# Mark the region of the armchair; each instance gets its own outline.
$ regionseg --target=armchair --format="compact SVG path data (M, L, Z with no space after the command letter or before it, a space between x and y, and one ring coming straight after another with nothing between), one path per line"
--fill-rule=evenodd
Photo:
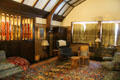
M21 58L20 57L12 57L8 59L6 57L5 51L2 51L2 50L0 51L0 79L6 78L5 77L13 75L14 74L24 71L23 66L20 66L21 65L21 62L20 61L23 61L24 62L24 60ZM24 68L25 68L25 65L24 65ZM20 59L22 59L22 60L20 60ZM14 60L14 63L13 60ZM19 60L18 59L19 58ZM27 62L26 62L27 63Z
M59 40L57 43L57 44L59 51L59 58L62 59L67 59L72 56L72 49L70 48L65 40Z
M112 61L105 61L101 63L104 68L106 68L110 70L120 70L120 52L116 52L112 59Z
M80 61L81 65L85 66L83 65L89 65L89 55L90 57L89 50L89 45L87 44L83 44L85 45L80 45L80 47L78 51L78 56L80 57Z

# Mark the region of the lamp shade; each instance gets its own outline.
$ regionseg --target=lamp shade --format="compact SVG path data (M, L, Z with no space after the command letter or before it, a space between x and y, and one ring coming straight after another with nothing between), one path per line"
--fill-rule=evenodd
M44 46L49 46L49 44L47 40L42 40L42 41L41 45Z
M96 42L100 42L102 41L98 38L94 41Z

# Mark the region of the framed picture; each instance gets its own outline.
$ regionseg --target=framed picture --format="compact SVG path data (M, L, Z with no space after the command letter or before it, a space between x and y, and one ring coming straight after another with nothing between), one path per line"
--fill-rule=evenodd
M38 39L41 40L45 39L46 32L45 28L41 27L39 27L38 30Z

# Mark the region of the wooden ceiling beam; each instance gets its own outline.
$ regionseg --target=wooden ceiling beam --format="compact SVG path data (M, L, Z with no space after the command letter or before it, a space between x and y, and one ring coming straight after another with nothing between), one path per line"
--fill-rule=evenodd
M36 7L35 6L38 2L40 0L36 0L32 7Z
M81 0L79 4L78 5L84 2L85 1L87 0ZM78 2L80 1L77 1L73 3L73 5L77 3Z
M67 3L66 2L58 12L57 14L57 16L60 12L64 7Z
M74 7L74 6L69 3L71 0L69 1L65 1L69 6Z
M84 1L81 1L78 5L84 2L85 1L87 0L82 0ZM74 9L72 8L68 13L66 16ZM73 3L73 5L77 3L78 2L80 1L77 1ZM63 15L64 15L64 14L63 13Z
M50 27L51 25L51 24L53 17L54 13L57 8L64 0L59 0L59 1L51 11L47 18L47 25L45 26Z
M42 10L44 10L51 0L49 0L45 5Z
M32 7L27 5L23 4L10 0L0 0L0 12L6 13L14 15L18 15L26 17L35 17L33 18L38 17L43 18L47 18L47 16L51 13L49 12L35 8ZM61 16L55 15L53 19L57 21L61 21L65 18L62 16ZM5 4L8 3L10 4Z
M72 8L67 14L66 16L74 9ZM64 15L64 14L63 13L63 15Z
M22 2L22 5L25 0L22 0L21 4Z
M65 13L69 8L68 6L68 9L65 10L62 15L66 14ZM72 8L73 8L73 7L72 6Z
M73 5L78 2L80 1L78 0L71 5Z

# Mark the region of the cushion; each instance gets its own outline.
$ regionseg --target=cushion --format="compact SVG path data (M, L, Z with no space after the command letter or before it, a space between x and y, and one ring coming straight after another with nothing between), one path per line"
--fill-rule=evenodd
M58 40L59 44L59 48L61 46L66 46L66 41L64 40Z
M116 52L113 58L113 62L120 62L120 52Z
M88 56L88 51L81 51L80 54L80 56Z
M24 69L22 70L27 70L29 66L30 62L29 64L29 61L24 58L18 57L10 57L6 60L11 63L22 67Z
M111 61L106 61L101 63L104 68L111 70L115 69L114 68L115 63L114 63Z
M15 65L6 61L2 61L1 63L0 61L0 71L6 70L6 69L10 68L15 67Z
M1 50L0 51L0 61L7 59L6 58L6 56L5 51Z
M63 47L61 48L60 49L60 53L67 56L72 56L72 49L67 47Z
M111 61L113 58L114 57L103 57L103 60Z
M3 71L0 71L0 78L4 78L8 76L10 76L19 72L22 72L24 70L20 67L19 66L11 68L10 68Z

